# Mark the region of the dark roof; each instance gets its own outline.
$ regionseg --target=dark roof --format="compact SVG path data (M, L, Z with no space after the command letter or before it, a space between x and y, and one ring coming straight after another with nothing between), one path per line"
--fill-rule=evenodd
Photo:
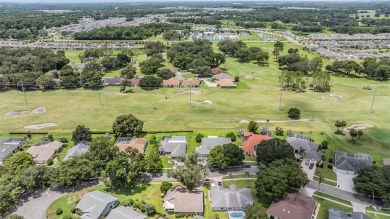
M117 138L114 144L129 144L132 139L132 137L117 137Z
M328 219L371 219L370 217L365 214L361 212L352 212L352 214L351 216L346 212L333 209L329 208L331 209L328 209Z
M272 203L267 212L268 215L276 217L280 219L311 219L317 202L310 197L299 193L295 193L293 194L286 194L282 200L278 201Z
M335 166L337 169L349 171L353 171L355 172L364 167L368 166L372 166L373 164L372 158L369 155L365 154L352 154L344 152L337 151L336 153L335 151Z
M2 161L6 158L10 156L16 150L24 144L25 140L22 138L5 138L0 141L0 161Z

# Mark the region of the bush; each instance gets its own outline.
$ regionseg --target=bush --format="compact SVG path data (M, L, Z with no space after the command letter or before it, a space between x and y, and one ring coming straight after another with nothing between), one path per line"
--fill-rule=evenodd
M156 210L154 205L150 204L149 204L145 206L145 211L148 216L153 215L156 213Z
M65 219L73 219L73 217L69 215L66 215L62 218Z
M47 161L47 165L50 166L52 166L54 162L53 161L50 157Z
M376 161L374 159L373 162L374 166L376 163Z
M320 168L323 168L324 164L321 162L319 165Z
M58 138L58 142L59 141L63 143L68 143L68 139L65 137L62 137Z
M60 208L57 208L56 211L56 215L61 215L63 212L64 211Z
M211 183L209 182L204 182L203 186L208 189L210 189L211 185Z
M231 138L232 142L236 141L236 135L232 132L231 132L227 134L226 135L227 138Z
M71 213L75 214L77 210L76 208L72 208L71 211Z
M166 194L168 190L172 188L173 184L169 182L167 182L163 181L160 187L161 194L162 193Z
M320 145L322 149L327 149L328 147L328 141L324 140L323 140Z
M133 199L129 198L127 199L126 199L120 203L124 206L127 206L128 207L133 205L134 201Z
M291 119L300 119L300 115L301 113L299 109L297 108L290 108L288 112L288 117Z
M332 157L331 156L328 160L329 163L333 163L334 162L334 158Z
M197 143L201 143L201 141L204 136L203 134L199 133L198 133L195 138L195 140Z
M326 156L324 154L321 159L323 161L327 160L326 159Z
M328 168L331 169L333 168L333 165L332 164L328 164Z

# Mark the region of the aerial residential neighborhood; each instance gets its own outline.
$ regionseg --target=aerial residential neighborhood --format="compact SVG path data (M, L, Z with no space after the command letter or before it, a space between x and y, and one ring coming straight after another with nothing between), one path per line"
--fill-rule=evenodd
M194 1L82 0L0 0L0 219L285 219L390 219L390 0L299 0L295 1L229 0Z

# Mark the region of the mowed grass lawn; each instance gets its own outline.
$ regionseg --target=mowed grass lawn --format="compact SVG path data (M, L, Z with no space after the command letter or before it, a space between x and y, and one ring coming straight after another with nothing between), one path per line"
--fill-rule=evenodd
M365 84L374 84L388 85L388 82L377 82L365 79L332 77L332 91L328 93L318 93L309 91L305 93L283 92L282 101L282 111L278 110L279 106L280 94L278 87L278 78L280 71L272 55L268 67L263 67L253 63L239 63L236 59L228 57L221 67L234 76L249 75L256 79L248 79L240 77L239 89L223 89L202 87L197 89L200 93L191 96L193 102L201 102L209 99L213 104L189 104L190 98L188 92L178 92L190 90L185 88L166 88L150 91L145 91L139 88L133 88L134 93L124 94L119 93L119 87L107 87L107 94L108 106L105 106L104 90L100 91L102 105L99 104L99 91L86 89L26 92L28 104L24 103L23 93L16 91L0 92L0 133L5 133L17 131L27 131L23 126L50 122L57 123L57 126L40 130L51 132L71 132L78 124L84 124L92 130L110 130L113 122L118 115L131 113L144 121L144 130L151 131L193 130L197 132L218 130L224 133L247 127L243 120L275 120L288 121L287 112L289 108L298 107L301 111L301 118L314 120L309 122L290 122L266 123L273 131L277 125L286 131L290 129L296 132L324 132L331 141L330 154L336 150L344 150L350 152L370 153L378 163L382 163L382 158L390 157L390 136L386 133L390 132L390 115L388 111L390 104L390 87L379 87L375 101L374 112L370 114L370 107L374 90L366 90L362 89ZM349 136L336 136L332 133L336 130L333 124L336 119L346 120L348 125L366 123L375 127L365 130L360 144L349 144ZM30 111L38 107L46 107L47 112L39 115L30 113L26 115L17 117L5 116L6 112L26 110ZM265 43L252 42L247 46L258 46L267 51L272 52L273 43ZM306 56L312 59L316 54L305 51L299 51ZM337 100L332 100L330 94L337 94L343 97ZM146 59L146 55L140 55L135 58L139 61ZM286 42L285 49L297 47ZM75 53L67 56L78 57ZM190 152L195 149L191 145ZM324 65L330 61L324 60ZM308 78L310 84L312 78ZM214 48L218 47L213 43Z

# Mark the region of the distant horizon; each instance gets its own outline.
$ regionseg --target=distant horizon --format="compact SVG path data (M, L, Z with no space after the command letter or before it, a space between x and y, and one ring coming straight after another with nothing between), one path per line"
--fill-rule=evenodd
M88 4L105 3L109 3L113 4L118 3L143 3L145 2L150 3L157 2L155 3L165 2L169 3L194 2L272 2L276 3L281 2L295 3L304 2L341 2L339 3L348 2L389 2L390 0L376 0L372 1L368 0L293 0L295 1L287 0L267 0L269 1L263 0L195 0L155 0L116 0L112 1L108 0L0 0L0 4L5 3L11 4L13 3L18 4L20 3L39 4Z

